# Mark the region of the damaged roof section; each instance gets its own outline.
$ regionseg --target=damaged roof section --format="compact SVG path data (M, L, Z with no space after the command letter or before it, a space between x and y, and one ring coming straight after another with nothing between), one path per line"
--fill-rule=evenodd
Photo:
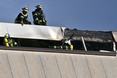
M70 29L65 29L64 35L64 39L67 39L65 38L69 39L71 35L71 40L81 40L81 35L83 37L85 41L98 42L113 42L114 40L113 39L112 32L110 31L89 31L85 30L84 32L84 30Z
M40 26L28 25L22 26L19 24L4 23L0 23L0 37L5 37L3 36L7 33L9 33L12 38L16 38L31 39L36 39L47 40L60 41L64 39L72 37L71 38L71 40L81 40L81 36L83 37L85 41L98 42L113 42L115 40L117 43L117 32L109 31L88 31L73 29L69 29L65 27L60 27L44 26Z

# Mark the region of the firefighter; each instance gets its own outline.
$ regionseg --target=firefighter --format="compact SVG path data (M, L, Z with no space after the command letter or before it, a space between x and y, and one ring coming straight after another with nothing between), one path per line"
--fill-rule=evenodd
M16 40L11 39L9 34L7 32L5 35L4 41L4 45L8 47L11 46L11 47L16 46L17 46L17 42L14 41Z
M28 18L27 12L29 11L28 7L25 7L21 9L24 10L20 13L19 14L16 18L15 21L15 23L20 23L23 27L23 24L31 24L31 22L29 22L27 18Z
M66 38L66 39L62 41L64 43L60 46L49 46L50 48L59 49L64 49L69 50L73 50L73 45L71 44L71 40Z
M73 50L73 45L71 44L71 40L69 39L70 40L66 39L63 45L65 46L66 50L70 50L68 49Z
M34 7L36 7L35 11L32 12L34 22L33 20L33 23L36 25L46 25L47 23L46 18L45 20L45 16L42 10L43 6L40 4L36 6Z

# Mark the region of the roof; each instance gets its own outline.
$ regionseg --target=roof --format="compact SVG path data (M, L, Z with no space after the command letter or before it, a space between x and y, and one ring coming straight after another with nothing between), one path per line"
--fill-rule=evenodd
M66 29L64 33L64 38L70 38L71 35L72 37L71 40L81 40L81 35L83 37L85 41L98 42L113 42L113 37L111 33L111 31L90 31L84 30L70 29ZM73 34L74 35L72 35L72 34Z
M71 36L71 40L81 40L81 36L83 37L85 41L98 42L111 42L116 41L117 43L117 37L116 39L117 33L116 31L93 31L81 30L73 29L69 29L65 27L48 26L36 25L27 25L21 26L20 24L6 23L0 23L0 37L5 37L3 36L7 33L9 33L11 37L16 38L34 39L49 40L54 40L61 41L63 39L70 38Z

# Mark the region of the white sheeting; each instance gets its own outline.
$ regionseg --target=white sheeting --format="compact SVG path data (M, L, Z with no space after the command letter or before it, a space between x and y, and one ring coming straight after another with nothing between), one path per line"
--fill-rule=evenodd
M117 42L117 31L112 31L113 39L114 37L115 42Z
M0 23L0 37L5 37L3 36L7 33L9 33L11 37L16 38L20 38L33 39L37 39L52 40L59 40L63 39L63 32L61 31L61 27L55 27L49 26L45 26L31 25L27 25L21 26L21 24L17 24L7 23ZM64 28L63 26L62 30Z
M1 24L0 22L0 37L3 37L6 32L7 34L7 30L5 24L3 23Z

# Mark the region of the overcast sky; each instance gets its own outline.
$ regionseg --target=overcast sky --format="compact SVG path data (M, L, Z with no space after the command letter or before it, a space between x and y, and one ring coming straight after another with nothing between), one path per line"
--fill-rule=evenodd
M72 28L76 28L80 30L88 30L105 31L117 31L117 0L0 0L0 22L7 22L14 23L14 21L17 16L22 10L23 7L29 7L29 10L28 15L29 15L28 19L33 23L32 10L33 12L36 8L34 7L38 4L42 4L43 6L43 12L45 13L47 21L47 24L50 26L56 26Z

